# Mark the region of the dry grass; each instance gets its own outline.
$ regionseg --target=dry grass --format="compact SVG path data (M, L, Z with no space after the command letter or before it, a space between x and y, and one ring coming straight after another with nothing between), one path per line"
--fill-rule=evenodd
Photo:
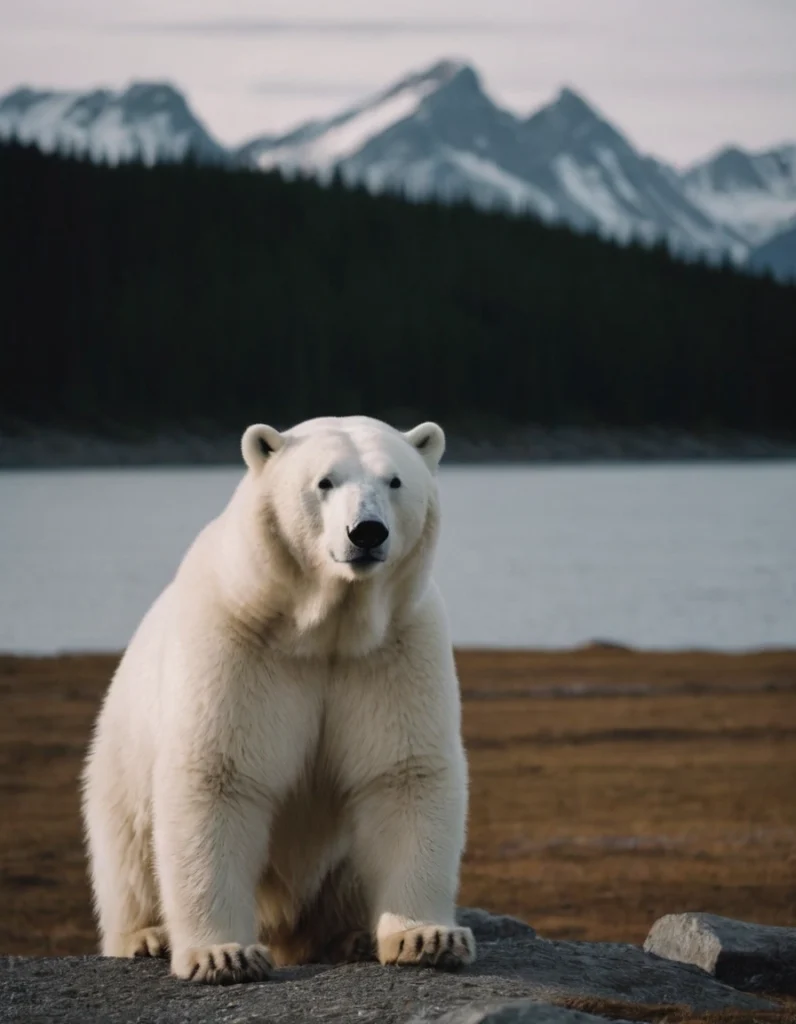
M463 691L500 694L499 699L466 699L464 717L472 780L470 839L463 878L462 901L520 915L549 936L641 942L655 918L670 911L703 910L773 924L796 923L796 653L737 657L703 654L645 655L613 649L591 649L570 654L468 654L460 657ZM562 696L574 687L583 688L579 696Z
M458 658L464 698L464 722L471 767L470 840L462 877L462 902L525 917L547 936L641 942L654 918L668 912L703 910L773 924L796 924L796 651L737 656L702 654L641 654L610 647L563 653L460 652ZM0 658L0 953L88 953L95 945L78 817L77 780L92 721L116 660L107 656L44 659ZM663 1008L675 1022L677 1008Z

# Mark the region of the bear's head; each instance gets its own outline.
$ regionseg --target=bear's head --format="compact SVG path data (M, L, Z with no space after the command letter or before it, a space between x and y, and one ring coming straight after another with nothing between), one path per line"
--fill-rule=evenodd
M445 447L444 433L436 423L426 422L404 433L380 421L366 417L312 419L282 433L264 424L251 425L242 437L242 453L248 469L248 486L255 495L258 521L305 580L319 577L357 583L397 570L420 555L427 566L436 537L438 516L436 471Z

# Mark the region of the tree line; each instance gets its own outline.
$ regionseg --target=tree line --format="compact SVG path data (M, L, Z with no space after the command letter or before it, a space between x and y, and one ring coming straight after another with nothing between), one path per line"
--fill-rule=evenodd
M361 413L394 418L404 410L451 424L473 423L731 428L790 435L796 428L796 289L736 269L674 259L664 247L622 246L524 217L478 211L464 204L410 203L394 196L374 197L336 181L329 186L248 170L203 166L193 161L148 168L139 163L108 167L7 142L0 147L0 419L108 430L183 425L240 426L257 419L284 425L315 415Z

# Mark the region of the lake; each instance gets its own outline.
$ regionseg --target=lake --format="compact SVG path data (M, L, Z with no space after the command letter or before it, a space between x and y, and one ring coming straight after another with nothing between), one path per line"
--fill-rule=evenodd
M701 648L734 650L770 646L796 646L796 463L587 466L458 466L442 469L443 533L435 572L447 601L455 643L467 646L569 647L600 639L656 649ZM168 580L195 533L223 507L241 474L234 467L0 472L0 651L118 650L125 645L143 612Z

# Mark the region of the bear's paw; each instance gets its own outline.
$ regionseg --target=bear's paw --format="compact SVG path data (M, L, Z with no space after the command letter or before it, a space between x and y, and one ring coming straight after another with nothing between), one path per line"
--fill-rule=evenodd
M188 949L173 957L172 962L172 973L182 979L198 983L215 984L233 984L266 980L271 974L274 966L267 947L257 944L244 947L236 942L205 947Z
M124 936L121 944L123 956L138 958L147 957L157 958L168 956L169 948L168 935L165 928L158 926L153 926L140 929Z
M443 969L456 969L472 963L475 958L475 941L470 928L422 925L384 937L379 942L379 959L382 964L432 966Z

